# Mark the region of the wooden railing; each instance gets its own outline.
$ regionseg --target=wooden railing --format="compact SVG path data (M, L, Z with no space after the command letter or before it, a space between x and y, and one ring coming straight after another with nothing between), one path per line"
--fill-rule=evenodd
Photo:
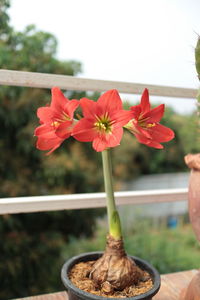
M97 91L102 92L111 89L117 89L119 92L127 94L141 94L145 88L149 89L151 95L160 96L172 97L185 98L195 98L197 93L197 89L184 88L165 86L153 85L137 83L124 82L99 80L89 79L63 75L57 75L41 73L27 72L7 70L0 70L0 85L22 86L26 87L45 88L50 88L54 86L57 86L63 89L71 90L92 91Z
M0 198L0 214L15 213L36 212L69 209L78 209L89 208L102 207L106 206L105 197L105 193L87 193L83 194L63 195L44 196L40 196L8 198ZM159 190L137 191L116 192L115 195L117 205L138 204L144 204L157 202L158 203L166 202L183 201L187 201L187 189L169 189L165 190Z
M58 75L8 70L0 70L0 85L19 86L35 88L50 88L53 86L58 86L63 89L71 90L94 91L102 92L111 89L117 89L119 92L129 94L141 94L144 88L148 88L151 95L183 98L194 99L198 91L194 89L173 87L124 82L99 80L71 77L73 76ZM16 198L0 198L0 214L45 211L71 209L92 208L105 206L105 193L93 193L91 194L57 195L51 196L18 197ZM159 202L187 201L187 189L168 189L166 190L132 191L122 192L115 192L117 205L136 204Z

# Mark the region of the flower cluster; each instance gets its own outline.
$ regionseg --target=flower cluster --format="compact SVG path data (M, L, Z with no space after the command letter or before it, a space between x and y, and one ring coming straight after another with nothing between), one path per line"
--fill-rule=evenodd
M98 152L100 152L108 148L115 147L119 145L123 135L123 128L128 129L136 137L139 142L148 146L160 149L163 148L162 142L167 142L174 138L174 133L171 129L164 126L159 123L164 113L164 103L155 108L150 109L149 94L146 88L142 95L140 104L130 107L129 111L123 109L122 101L117 90L110 90L101 95L97 102L86 98L69 100L63 94L57 86L52 89L52 100L50 106L38 108L37 115L40 120L40 126L35 129L35 134L38 138L36 147L40 150L49 150L48 155L59 147L64 140L72 136L77 140L83 142L91 142L94 149ZM79 120L74 119L74 113L79 105L82 109L83 117Z

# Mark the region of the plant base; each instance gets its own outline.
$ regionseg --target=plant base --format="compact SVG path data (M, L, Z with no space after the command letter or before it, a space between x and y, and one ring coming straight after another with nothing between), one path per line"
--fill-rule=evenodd
M145 293L153 287L153 283L150 275L145 271L140 270L141 275L141 279L137 281L137 283L128 286L122 289L118 290L116 289L107 281L100 285L95 283L94 280L89 277L91 271L95 262L96 261L90 261L86 262L81 262L73 266L69 274L69 277L72 283L80 289L92 294L104 297L115 297L113 298L132 297Z
M69 298L70 300L87 299L94 299L98 300L103 299L108 299L108 295L102 296L100 296L92 294L80 289L73 284L69 278L70 271L72 270L73 266L78 264L82 262L86 262L98 260L97 259L102 256L102 253L98 252L94 252L92 253L88 253L84 254L74 257L65 263L62 269L61 275L62 281L64 285L68 290ZM153 283L152 288L146 292L136 296L132 297L127 297L128 299L139 300L150 300L158 291L160 287L160 277L157 271L150 265L147 262L136 257L129 257L134 260L137 266L150 275L151 279L149 282L152 281ZM111 295L112 299L119 299L120 297L121 296L117 297L115 293L114 295ZM88 269L87 269L84 271L86 275L87 276ZM125 297L124 295L123 298Z

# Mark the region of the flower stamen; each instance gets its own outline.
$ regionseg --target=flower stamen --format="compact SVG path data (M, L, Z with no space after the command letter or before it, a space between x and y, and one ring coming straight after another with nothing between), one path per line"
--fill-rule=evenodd
M156 126L156 123L150 123L146 125L147 128L151 128Z
M68 116L70 115L67 115L64 111L63 114L63 121L67 121L72 119Z
M61 123L57 121L53 121L51 124L52 127L57 128L60 124Z
M66 121L70 121L72 119L64 112L63 111L62 116L61 118L55 118L53 122L52 121L51 126L54 126L52 127L56 128L62 123Z
M101 132L102 134L102 132L106 133L110 133L112 130L112 122L108 119L108 115L107 114L101 117L97 116L96 117L97 122L94 123L94 125L95 129Z

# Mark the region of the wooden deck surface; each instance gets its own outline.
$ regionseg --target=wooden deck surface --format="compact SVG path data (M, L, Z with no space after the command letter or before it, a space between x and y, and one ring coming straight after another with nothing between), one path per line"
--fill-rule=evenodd
M179 298L180 291L188 285L191 279L198 271L196 270L189 270L191 271L187 271L174 273L163 275L161 277L161 286L160 290L157 295L152 299L154 300L178 300ZM23 298L23 300L68 300L68 297L66 292L59 292L57 293L49 294L37 296L35 296Z

